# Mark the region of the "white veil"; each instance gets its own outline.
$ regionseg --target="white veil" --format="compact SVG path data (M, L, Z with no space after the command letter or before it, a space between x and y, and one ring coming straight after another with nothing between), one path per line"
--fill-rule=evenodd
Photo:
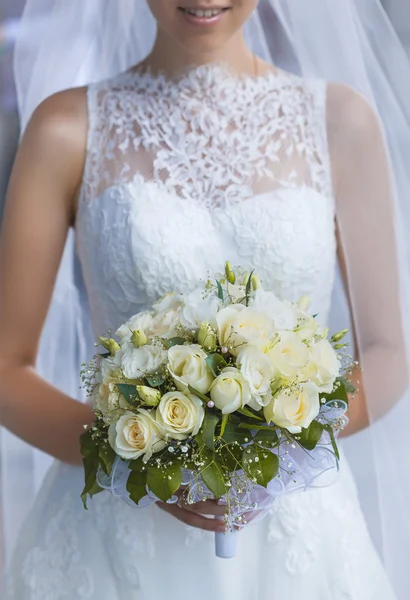
M370 429L345 442L350 450L369 524L399 597L404 599L410 586L410 571L406 564L410 543L410 468L407 463L410 456L410 401L406 342L410 329L406 317L409 295L409 251L400 230L410 222L410 177L406 162L410 156L410 67L406 56L378 0L260 0L258 8L245 29L250 47L263 58L305 77L316 77L347 84L361 92L379 112L388 144L395 178L394 186L396 193L388 200L389 214L380 209L380 220L371 220L373 229L380 227L379 239L399 261L400 268L383 273L382 251L362 268L374 269L374 277L386 277L386 288L392 297L374 298L374 308L385 321L384 330L393 350L400 351L405 381L398 393L389 394L386 382L380 386L372 365L363 365L369 415L373 423ZM50 94L69 87L107 78L128 68L146 56L154 41L155 23L144 0L38 0L27 0L22 29L15 57L17 86L23 130L37 105ZM74 255L74 244L72 235L68 243L47 325L43 337L38 367L45 377L75 395L78 390L78 365L87 355L91 339L87 332L86 301ZM347 242L367 220L379 210L379 203L366 198L364 203L349 208L358 219L347 219L341 224L343 247L355 247ZM26 470L22 475L5 469L1 488L3 508L11 508L16 487L23 476L29 475L33 463L26 449ZM366 356L371 341L365 336L363 298L352 298L352 316L358 330L357 343L359 354ZM347 304L339 277L335 288L333 317L338 328L349 320ZM49 23L35 49L30 34L30 24L40 16L49 15ZM355 268L355 256L346 252L347 269L354 296L361 275ZM73 370L62 379L57 358L62 352L72 357ZM16 441L10 450L5 443L2 451L3 464L10 465L16 449ZM390 360L386 364L385 380L395 379L397 374ZM386 317L386 304L390 302L395 315ZM55 333L61 325L66 333L57 339ZM31 502L35 492L26 490L27 502ZM48 335L50 323L54 336ZM394 232L397 244L391 239Z

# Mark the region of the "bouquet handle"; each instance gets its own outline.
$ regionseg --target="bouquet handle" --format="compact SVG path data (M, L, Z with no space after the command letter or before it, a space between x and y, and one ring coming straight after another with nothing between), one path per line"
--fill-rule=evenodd
M229 530L228 532L224 533L215 532L215 553L218 558L228 559L236 557L237 551L239 531L235 530L233 531Z

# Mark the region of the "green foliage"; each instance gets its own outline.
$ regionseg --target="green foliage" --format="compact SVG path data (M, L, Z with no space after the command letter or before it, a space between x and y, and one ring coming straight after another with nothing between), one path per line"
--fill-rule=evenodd
M99 456L100 464L105 473L109 476L111 473L113 464L115 460L116 456L115 452L107 441L106 441L99 446Z
M202 438L203 442L208 449L213 450L214 448L214 443L215 433L216 427L219 421L219 417L217 415L207 412L206 411L202 428Z
M168 340L168 344L169 348L180 345L184 345L186 341L184 338L180 337L175 337Z
M242 445L246 443L245 440L250 438L251 436L250 432L244 431L240 428L238 424L228 423L223 433L222 438L227 444L233 444L236 442Z
M131 470L130 474L128 478L126 488L130 495L130 499L137 504L139 503L142 498L146 496L147 492L147 472L140 469L136 470Z
M313 421L308 428L302 430L302 434L301 432L299 442L306 450L314 450L320 440L323 433L324 428L323 424L317 421Z
M232 472L243 469L242 460L243 450L241 446L237 444L226 444L218 450L219 457L224 468L230 472Z
M195 389L193 386L189 385L188 384L188 388L191 393L196 396L200 399L205 403L207 404L210 400L211 399L204 394Z
M99 448L97 444L93 439L91 430L87 430L80 436L81 452L83 460L85 479L85 485L81 497L85 508L87 509L87 496L92 497L102 491L102 489L97 483L97 476L99 465Z
M158 374L159 375L153 375L149 377L145 378L149 386L155 388L159 387L165 383L165 379L162 375Z
M220 281L217 280L216 283L217 284L218 298L222 301L224 301L224 292L221 284Z
M249 278L246 285L245 296L245 305L247 306L249 305L250 295L252 288L252 277L254 273L254 271L252 271L249 276Z
M116 387L119 392L125 399L129 404L137 404L139 401L139 397L135 385L117 383Z
M263 448L257 444L254 444L244 450L242 459L245 472L252 481L266 488L270 481L278 474L279 468L279 459L277 455Z
M279 442L275 428L260 428L255 436L254 440L262 446L269 448L273 448L279 444Z
M182 474L181 467L175 463L164 466L152 466L148 468L147 475L147 483L150 489L161 501L166 502L171 498L180 487L182 482Z
M220 498L227 493L227 489L221 464L217 462L214 452L204 449L201 453L201 457L205 464L200 474L205 484L216 498Z
M333 428L331 425L325 425L324 428L327 432L329 435L334 453L338 460L340 460L340 455L335 436Z
M213 353L206 358L206 362L208 366L212 372L215 377L218 377L222 370L228 366L228 364L221 354L217 353Z
M238 409L238 411L237 412L249 418L254 419L258 421L264 421L266 420L255 413L251 410L246 407L241 408L243 409Z

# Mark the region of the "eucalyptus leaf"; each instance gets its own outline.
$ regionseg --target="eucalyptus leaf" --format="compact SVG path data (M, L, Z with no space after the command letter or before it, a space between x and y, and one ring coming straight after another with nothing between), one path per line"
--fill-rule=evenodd
M228 364L221 354L217 353L213 353L206 358L206 362L208 366L212 372L215 377L219 376L222 370L228 366Z
M298 443L308 450L314 450L323 434L324 426L323 424L317 421L313 421L308 428L302 430L301 434L299 434L300 438Z
M155 466L150 467L147 472L147 484L150 489L161 501L166 502L171 498L180 487L182 482L182 474L181 467L174 462L173 464L159 467Z
M201 452L201 457L204 461L205 465L201 471L200 474L205 484L216 498L220 498L226 494L227 490L221 465L217 462L216 462L214 453L207 451Z
M245 472L252 481L266 488L267 486L278 473L279 469L279 460L278 456L270 451L260 447L258 444L255 444L244 450L242 459Z
M137 505L147 494L147 476L146 471L138 470L132 470L128 478L126 488L129 493L131 500Z
M129 404L134 404L139 401L139 397L135 385L117 383L116 386L119 392L125 399Z
M159 387L165 383L165 378L161 375L152 375L154 376L147 377L146 380L149 386L154 388Z
M208 449L213 450L214 448L214 440L216 427L219 421L219 417L211 413L207 412L205 415L203 425L202 427L203 439L205 445Z
M168 344L169 348L180 345L184 345L186 341L184 338L180 337L175 337L168 340Z

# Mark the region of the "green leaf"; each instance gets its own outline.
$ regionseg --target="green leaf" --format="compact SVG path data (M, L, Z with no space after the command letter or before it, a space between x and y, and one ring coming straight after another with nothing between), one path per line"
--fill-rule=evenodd
M201 453L201 458L205 461L205 465L200 474L205 484L216 498L220 498L226 494L227 490L221 465L216 462L214 453L207 450Z
M147 495L147 475L146 471L138 470L132 470L128 478L126 488L130 495L130 499L137 504Z
M302 430L299 441L300 445L301 445L308 450L313 450L319 442L322 435L324 429L324 425L317 421L313 421L308 428Z
M154 388L159 387L165 383L165 378L161 375L152 375L154 376L147 377L146 380L149 386L154 387Z
M266 446L270 448L275 447L279 442L276 431L273 427L270 430L266 429L260 429L254 438L256 443L257 442L262 445Z
M259 416L255 413L249 409L245 407L241 408L243 409L238 409L237 412L241 414L250 418L258 420L263 422L265 419Z
M219 437L222 438L225 432L227 424L228 424L229 420L229 416L228 414L224 414L222 418L221 426L220 430Z
M228 366L228 364L222 356L218 353L213 353L206 358L206 362L208 366L212 372L215 377L218 377L222 370Z
M266 488L270 481L278 474L279 468L279 460L278 456L270 451L260 447L258 444L254 444L254 445L244 450L242 459L245 472L252 481Z
M214 448L214 444L215 430L217 425L219 421L219 417L211 413L207 412L205 415L204 422L202 428L203 441L205 445L208 449L213 450Z
M325 425L324 428L328 433L330 438L333 450L337 459L340 460L340 455L335 436L333 428L331 425Z
M99 357L105 359L111 357L111 353L109 352L105 352L107 353L102 353L96 355Z
M254 271L253 271L249 274L249 278L246 285L245 296L245 303L247 307L249 304L249 298L252 287L252 277L254 273Z
M243 454L243 450L241 446L236 444L226 444L220 451L221 461L226 469L231 472L243 469L242 460Z
M321 394L320 397L325 399L328 402L334 400L340 400L349 405L349 400L348 393L346 387L346 380L341 378L337 378L335 384L335 388L331 393L327 394Z
M85 479L85 485L81 497L85 509L87 509L87 496L92 497L102 491L102 489L97 483L97 475L100 461L99 456L99 448L92 438L91 430L88 430L80 437L81 449L83 460Z
M116 454L115 452L108 442L103 443L99 448L99 457L101 466L105 473L109 476L111 472L113 464L116 458Z
M218 280L216 281L218 293L218 297L220 300L224 301L224 292L221 284Z
M175 337L168 340L168 344L169 348L180 345L184 345L186 341L184 338L180 337Z
M239 426L231 423L228 423L222 436L222 438L225 442L229 444L233 444L236 442L242 445L248 442L245 441L246 439L249 443L249 438L253 439L250 432L245 432L238 427Z
M171 498L180 487L182 482L182 474L181 467L175 463L169 465L160 467L154 466L149 468L147 472L147 483L150 489L161 501L166 502Z
M188 388L191 393L196 396L204 402L207 403L210 401L210 398L208 397L204 394L195 389L193 386L189 385L188 384Z
M121 395L124 397L129 404L133 404L140 400L135 385L125 384L116 384L116 387Z
M357 392L357 388L355 386L348 378L344 377L337 378L345 388L347 394L354 394Z

